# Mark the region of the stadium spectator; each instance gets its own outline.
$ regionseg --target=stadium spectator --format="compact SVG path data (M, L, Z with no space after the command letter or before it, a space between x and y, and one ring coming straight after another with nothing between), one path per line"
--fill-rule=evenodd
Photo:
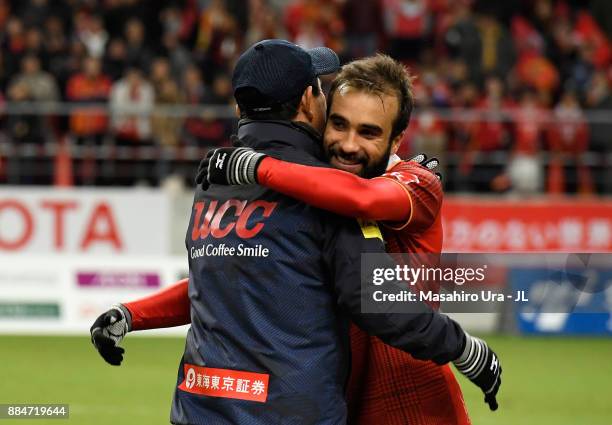
M77 40L73 40L68 47L69 48L68 53L61 64L63 72L57 76L59 85L64 93L69 78L73 75L81 71L83 62L87 57L87 50L83 43Z
M612 36L612 3L607 0L591 0L591 4L592 16L595 18L602 29L606 34L609 40Z
M542 108L538 101L537 93L532 88L524 88L520 98L519 107L513 117L514 122L513 143L514 141L513 151L518 154L529 155L536 155L542 148L542 142L543 132L546 130L547 114Z
M82 71L72 76L68 82L66 92L66 99L74 102L83 103L106 103L111 89L111 81L106 75L102 74L101 63L99 59L95 57L88 57L83 62ZM104 110L98 111L89 110L83 111L77 109L72 114L70 118L70 130L79 142L94 143L100 145L107 130L107 117Z
M47 70L56 77L61 89L69 77L69 63L71 62L70 47L67 36L65 32L65 26L63 21L57 16L52 15L47 18L44 25L44 37L43 41L48 59L47 64Z
M183 89L186 95L186 102L192 104L199 104L203 99L206 89L200 69L196 65L191 65L185 69L182 78Z
M26 30L25 35L25 49L24 54L38 57L40 61L42 69L47 69L48 61L47 53L43 43L43 36L40 29L32 27Z
M454 175L448 181L454 190L468 190L472 189L470 176L473 172L475 152L469 150L475 127L475 121L464 116L465 112L474 108L478 99L478 90L474 83L467 80L458 87L453 97L452 104L452 111L450 123L450 131L451 135L450 144L450 150L456 152L458 159Z
M547 133L547 139L551 155L548 179L548 189L550 193L558 194L566 192L574 193L589 194L593 192L593 186L591 174L585 163L584 154L588 147L589 130L575 92L571 89L567 89L553 112L553 118Z
M178 85L171 75L170 63L166 57L156 57L152 63L150 75L155 94L155 104L162 107L181 104L185 101ZM161 145L170 147L179 145L180 139L180 134L184 119L181 117L173 116L162 110L161 112L154 112L151 120L152 132L155 142Z
M199 20L197 32L197 38L194 52L199 58L200 62L204 65L208 65L213 64L217 66L222 66L228 58L236 54L237 48L236 31L237 33L237 23L235 19L228 11L224 0L211 0L208 6L202 10Z
M121 78L127 64L127 52L125 43L121 38L116 38L111 40L107 46L107 48L104 59L104 66L103 64L104 73L110 76L113 81Z
M579 10L577 13L574 28L574 36L577 44L581 47L588 47L588 51L586 59L594 66L599 69L605 68L610 62L612 54L612 48L609 41L589 12L585 10Z
M10 1L8 0L0 0L0 28L4 28L10 16L11 12L11 8Z
M439 158L440 164L438 171L444 175L445 169L448 138L445 123L432 107L432 98L428 91L420 94L417 99L420 112L411 119L407 130L403 140L397 153L401 157L408 157L411 152L426 152L428 156Z
M346 27L345 32L346 45L345 54L350 58L358 58L372 55L378 50L384 36L384 31L383 10L380 0L345 0L342 10L342 17Z
M486 81L486 95L475 104L480 119L470 124L467 144L464 148L463 160L461 165L470 177L472 190L483 192L490 191L493 180L503 172L503 165L495 154L508 148L511 136L510 121L507 110L513 106L511 101L505 98L503 84L500 78L491 75Z
M126 44L126 61L131 64L136 64L143 70L149 69L153 56L153 52L147 44L146 39L145 27L142 21L137 18L133 18L126 22L124 33Z
M323 32L319 29L316 23L309 21L305 21L300 24L294 41L296 44L306 49L310 49L325 44L325 36Z
M556 89L559 83L559 74L553 63L546 56L547 45L550 51L551 40L545 40L534 26L525 17L519 16L515 16L512 21L511 26L512 37L516 48L517 57L516 70L517 78L521 84L537 88L542 93L549 93ZM548 22L548 18L550 13L550 9L547 2L539 2L540 5L538 9L541 17L544 22Z
M500 22L490 15L484 14L478 20L478 28L480 37L480 75L486 75L492 73L496 73L500 75L506 75L512 69L515 59L515 53L511 38Z
M383 0L383 7L385 15L385 22L386 32L390 40L390 51L391 55L399 59L417 59L425 42L432 32L432 19L430 11L425 0Z
M269 39L287 39L287 34L283 26L278 25L279 19L279 13L264 0L255 0L251 6L249 26L245 36L245 45L251 45L260 40Z
M168 80L172 79L171 73L170 64L167 58L161 56L157 56L153 61L151 65L150 74L150 79L154 89L156 97L158 96L161 90L161 86Z
M79 13L75 22L76 28L76 38L80 40L85 46L87 49L88 55L95 58L101 58L105 51L105 47L109 39L108 33L104 29L102 21L100 17L95 15L92 16L85 13Z
M600 71L595 74L591 80L587 89L586 104L589 109L595 111L597 115L592 117L593 121L590 122L590 133L591 137L589 149L597 153L597 157L601 164L601 172L595 175L594 180L598 193L612 193L612 167L609 159L606 159L605 154L610 152L612 141L612 123L608 119L612 106L612 93L610 87L610 83L605 73Z
M190 51L188 50L181 44L177 35L173 33L165 33L162 38L162 46L161 51L169 60L173 77L176 81L180 81L183 72L187 67L193 63L193 57Z
M134 146L151 143L151 126L149 114L152 110L154 105L154 91L152 86L137 67L129 67L122 78L113 84L110 94L110 107L112 128L118 145L125 146Z
M181 127L182 129L184 119L182 117L170 115L166 113L160 113L154 112L151 119L152 133L156 143L162 146L171 147L175 147L179 145L180 141ZM155 87L156 95L156 106L169 106L183 103L184 100L177 83L169 77L158 81Z
M111 89L109 106L111 115L111 127L116 145L121 147L119 157L123 156L124 160L116 161L113 179L120 185L129 185L142 182L150 182L156 177L151 173L152 161L145 157L142 147L153 144L151 121L151 114L154 107L155 97L153 87L144 76L140 68L130 65L122 78L114 83Z
M229 78L225 73L219 73L214 76L212 85L211 86L211 90L206 90L202 99L204 104L219 105L228 105L233 103L233 93L231 80Z
M45 140L44 135L45 132L42 118L39 114L23 113L13 113L8 115L6 125L10 139L18 145L28 143L43 144ZM9 102L14 102L18 105L19 103L32 101L33 97L29 90L29 86L23 81L16 81L10 85L7 93Z
M466 2L460 1L455 4L451 9L447 22L448 29L444 37L449 53L453 59L458 59L468 65L468 76L475 82L480 74L480 38L477 25L471 10Z
M485 88L485 95L476 105L483 119L476 124L475 129L472 139L473 144L470 149L482 152L489 152L502 150L510 144L510 130L509 126L510 118L507 111L514 107L514 103L505 96L503 82L498 76L490 76L486 79Z
M102 181L97 168L98 163L105 163L104 159L97 160L93 146L101 146L105 140L105 135L107 131L108 119L105 109L96 109L82 110L76 109L70 117L69 128L77 143L83 146L82 154L75 162L77 184L92 184ZM67 83L66 94L66 99L76 103L106 103L111 89L111 81L106 75L102 74L102 65L100 59L91 56L83 59L80 72L73 75ZM112 181L111 177L105 181Z
M445 60L441 61L442 67L440 74L447 82L452 89L451 96L451 101L460 86L461 87L469 78L469 69L467 64L460 59L456 59L446 58Z
M558 64L562 54L557 42L555 34L556 29L559 24L566 25L566 19L559 17L560 9L555 10L550 0L538 0L533 3L524 16L526 27L528 31L525 35L529 38L533 44L533 36L541 37L543 45L540 52L553 63ZM511 26L514 37L516 34L513 21ZM520 53L522 49L521 42L516 46ZM533 32L530 31L532 26Z
M145 23L149 34L156 34L161 28L158 22L159 14L160 10L165 6L167 2L153 2L141 0L108 0L100 3L99 13L102 14L105 28L109 34L110 38L125 36L126 27L129 21L135 18Z
M239 28L245 29L248 25L249 21L249 17L253 10L254 4L257 0L246 0L248 1L240 0L223 0L225 4L226 9L232 16L236 23Z
M25 33L22 21L17 16L9 18L5 28L2 29L3 37L0 38L2 45L4 64L5 78L10 78L19 72L20 63L25 51L26 46L25 39Z
M32 100L44 102L56 101L60 99L59 91L57 83L52 75L42 70L40 61L38 57L33 55L27 55L22 59L21 66L22 72L16 75L13 79L10 85L19 84L24 84L27 88L28 97Z
M604 153L610 150L610 146L612 139L612 122L606 122L605 111L612 111L612 94L610 88L610 83L604 72L600 71L593 75L587 88L586 99L586 104L588 108L598 112L596 119L590 123L590 132L591 138L590 145L590 149L600 153Z
M542 146L542 138L546 125L546 115L539 105L536 94L533 89L525 88L522 93L518 109L514 117L514 127L512 155L508 163L507 174L493 183L499 191L511 188L513 193L523 195L540 193L543 187L544 175L542 160L540 153Z
M184 29L184 24L183 22L181 9L176 6L171 5L161 11L160 16L160 21L162 25L162 30L164 34L173 34L179 38Z
M186 119L184 129L184 140L186 144L198 146L209 146L217 144L225 139L226 129L223 123L219 120L215 120L213 115L208 114L190 117ZM190 66L185 71L183 81L184 90L186 95L186 103L196 105L203 103L205 97L211 98L212 94L207 93L210 89L204 84L200 70L195 66Z
M8 114L6 120L6 127L8 136L15 146L20 155L13 155L9 157L7 167L18 171L18 175L10 177L12 182L23 184L35 184L48 185L52 177L49 169L50 164L39 161L42 145L46 142L47 122L40 115L26 112ZM17 107L22 102L29 102L33 100L27 84L21 80L10 85L8 92L8 101L14 103Z
M232 85L231 81L227 74L223 73L218 73L214 78L210 89L205 92L203 99L205 104L220 106L234 105ZM225 118L219 119L212 117L208 120L208 126L218 133L208 136L209 142L218 145L222 145L226 144L230 137L235 126L233 120L229 120Z
M320 0L292 0L284 7L284 24L288 32L291 39L295 40L300 32L300 28L304 22L317 23L322 23L321 15Z
M431 106L436 107L448 107L451 103L451 88L447 81L444 77L446 69L449 65L445 62L435 60L435 52L431 49L424 49L419 60L419 71L420 76L416 78L415 87L416 91L423 91L425 96L431 97Z
M50 15L52 10L52 5L50 5L48 0L31 0L17 3L18 7L17 13L24 19L24 24L28 27L42 27L46 17Z

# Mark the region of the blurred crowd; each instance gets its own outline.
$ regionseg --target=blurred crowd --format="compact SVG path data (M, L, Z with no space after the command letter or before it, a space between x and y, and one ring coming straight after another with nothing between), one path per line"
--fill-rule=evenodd
M0 131L6 143L42 145L69 136L71 141L80 146L158 147L177 148L192 146L203 148L224 145L235 128L235 120L205 112L190 115L154 113L156 106L203 105L232 106L231 71L239 54L252 43L263 38L287 38L306 48L322 45L335 49L344 61L382 51L406 63L415 77L416 109L400 153L404 157L415 151L425 151L440 158L445 167L447 191L543 193L610 193L612 142L612 2L608 0L575 1L561 0L183 0L156 2L140 0L0 0L0 103L6 106L30 101L86 103L105 103L110 113L74 110L49 116L7 109L0 119ZM0 156L0 183L3 178L3 162Z

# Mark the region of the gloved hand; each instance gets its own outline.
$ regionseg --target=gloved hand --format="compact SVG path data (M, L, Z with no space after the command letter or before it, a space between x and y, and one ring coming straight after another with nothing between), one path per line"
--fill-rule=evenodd
M117 366L120 365L123 359L124 348L117 346L124 337L126 333L131 330L131 316L128 309L120 304L116 304L96 319L90 329L92 343L107 363Z
M459 358L453 362L458 370L482 390L485 396L484 400L489 406L491 410L495 411L498 407L496 396L501 384L501 377L502 369L497 356L483 340L473 337L466 333L466 344L463 352Z
M432 171L441 181L442 175L438 172L434 172L435 168L439 165L439 160L435 157L429 159L425 154L421 153L407 160L416 162Z
M257 168L259 164L267 155L257 152L250 148L244 147L229 147L227 148L219 148L209 151L198 167L198 172L196 178L196 184L201 185L205 191L210 184L235 185L257 184Z

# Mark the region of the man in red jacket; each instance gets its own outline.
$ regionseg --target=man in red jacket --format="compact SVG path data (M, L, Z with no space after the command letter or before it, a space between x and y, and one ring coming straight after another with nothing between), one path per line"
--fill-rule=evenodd
M403 66L386 56L379 55L346 64L331 86L324 143L330 162L337 169L314 167L287 163L268 156L254 156L249 148L218 148L201 167L198 182L205 184L260 184L320 208L344 215L381 222L388 252L440 253L442 248L442 229L440 213L443 194L440 180L428 168L435 165L435 161L422 165L415 161L402 161L395 155L407 125L413 104L411 78ZM349 423L365 424L456 425L470 424L460 388L449 366L439 366L431 362L420 361L371 337L354 327L351 338L353 360L351 381L347 393L350 412ZM131 320L131 330L146 329L190 323L186 280L157 295L121 306ZM486 400L494 410L497 406L494 397L499 384L484 390ZM459 362L457 368L466 373Z

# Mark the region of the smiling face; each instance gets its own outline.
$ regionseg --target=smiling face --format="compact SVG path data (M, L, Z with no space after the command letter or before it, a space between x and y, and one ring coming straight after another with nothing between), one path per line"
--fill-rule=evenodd
M373 56L356 60L344 65L332 83L329 94L328 111L328 119L324 135L324 146L328 159L333 166L348 172L367 178L378 176L385 172L390 154L396 153L404 132L408 125L413 105L412 77L401 63L382 53Z
M393 95L356 89L345 85L340 87L335 91L329 113L324 135L324 146L330 164L339 169L367 178L378 176L385 172L390 155L396 152L402 137L402 133L391 139L393 124L398 113L399 103L397 97Z

